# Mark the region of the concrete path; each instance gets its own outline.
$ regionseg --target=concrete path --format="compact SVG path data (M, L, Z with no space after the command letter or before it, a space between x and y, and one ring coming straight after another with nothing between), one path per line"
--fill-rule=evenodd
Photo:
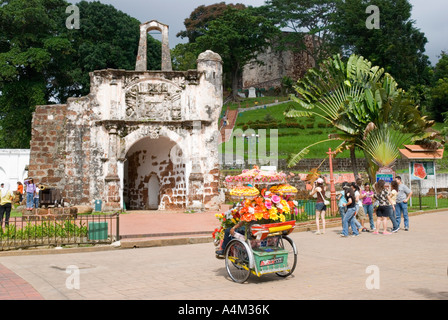
M340 227L330 227L324 235L315 235L313 231L292 233L292 237L299 249L299 261L293 276L284 279L275 275L251 276L246 284L237 284L231 281L227 274L224 261L215 258L213 244L209 242L184 245L86 252L77 252L62 254L0 256L0 265L22 279L45 300L103 300L107 299L126 300L142 299L147 300L229 300L261 299L327 300L448 300L448 249L447 242L448 211L410 216L411 231L400 231L396 234L390 235L363 233L358 237L341 238L338 234ZM0 287L0 297L8 299L4 287Z

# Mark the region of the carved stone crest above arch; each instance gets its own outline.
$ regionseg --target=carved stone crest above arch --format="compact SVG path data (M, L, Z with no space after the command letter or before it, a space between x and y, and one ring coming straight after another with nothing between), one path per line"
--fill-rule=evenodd
M125 89L125 98L126 108L125 113L126 119L133 120L141 119L156 120L181 120L182 116L181 107L181 98L182 88L175 83L166 79L152 78L146 78L130 83Z

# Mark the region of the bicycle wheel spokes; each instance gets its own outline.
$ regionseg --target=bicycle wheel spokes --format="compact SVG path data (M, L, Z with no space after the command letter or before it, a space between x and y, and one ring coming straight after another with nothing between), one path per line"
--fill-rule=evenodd
M297 252L294 246L293 242L290 238L286 236L282 236L279 240L279 246L285 250L288 251L288 256L287 260L288 262L288 266L287 270L275 273L277 274L277 275L282 277L286 277L290 275L294 272L297 262Z
M245 282L250 276L249 255L245 246L241 242L237 241L233 241L228 244L226 251L226 268L228 273L232 280L236 282L241 283Z

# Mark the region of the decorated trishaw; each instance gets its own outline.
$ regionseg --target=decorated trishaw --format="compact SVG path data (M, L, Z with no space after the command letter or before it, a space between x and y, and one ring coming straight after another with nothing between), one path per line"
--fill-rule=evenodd
M224 258L227 272L232 280L239 283L245 282L249 277L251 273L259 277L264 274L275 273L282 277L287 277L293 273L297 263L297 249L292 239L288 236L295 228L294 214L297 210L297 202L293 199L298 190L287 183L286 174L271 170L260 170L257 166L252 169L244 171L239 175L225 177L225 184L229 191L230 198L235 201L233 208L216 216L220 222L220 227L216 228L213 235L217 249L217 258Z

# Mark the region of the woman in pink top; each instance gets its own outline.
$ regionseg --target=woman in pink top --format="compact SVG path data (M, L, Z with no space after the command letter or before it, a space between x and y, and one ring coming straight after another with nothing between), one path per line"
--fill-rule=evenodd
M25 189L26 195L26 210L31 211L33 210L34 206L34 195L37 189L35 184L32 178L28 180L25 180L25 184L26 190Z
M369 183L365 183L364 186L364 190L361 191L362 197L363 195L362 200L364 211L369 217L370 227L371 231L375 231L375 226L373 218L373 197L374 193L371 189Z

